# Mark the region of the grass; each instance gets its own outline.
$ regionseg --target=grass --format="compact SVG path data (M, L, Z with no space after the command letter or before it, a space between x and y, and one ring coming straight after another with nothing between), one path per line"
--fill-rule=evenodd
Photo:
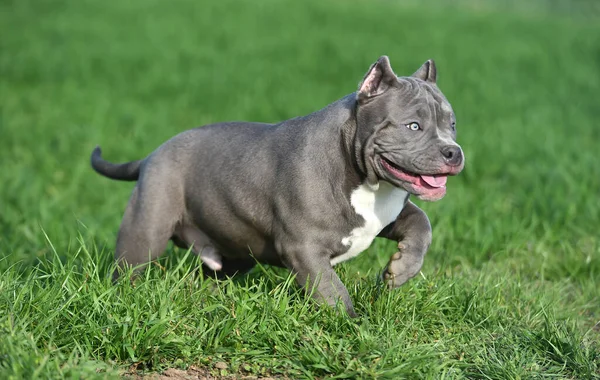
M221 376L259 375L295 378L479 378L484 379L557 378L600 379L600 196L600 170L598 165L600 65L600 24L591 12L571 12L567 18L548 7L522 14L466 1L455 7L336 0L327 2L163 1L94 2L93 1L11 1L0 3L0 184L0 378L110 378L193 366ZM377 241L363 255L338 267L361 317L352 321L328 308L319 308L297 291L287 271L265 267L243 277L217 283L197 275L198 260L185 252L172 249L132 287L126 278L114 286L109 280L115 236L132 185L105 180L89 169L88 154L99 143L109 160L124 161L142 157L172 135L195 126L222 120L277 121L311 112L353 91L367 68L381 54L389 55L396 73L408 75L429 57L437 60L439 84L457 112L459 139L468 161L461 176L450 179L448 195L440 202L422 205L434 227L434 240L420 276L396 291L383 290L375 278L395 248L392 242Z

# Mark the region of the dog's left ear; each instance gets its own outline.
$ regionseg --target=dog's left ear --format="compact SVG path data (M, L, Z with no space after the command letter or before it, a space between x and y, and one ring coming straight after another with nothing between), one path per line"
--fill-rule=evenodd
M436 67L434 61L430 59L423 64L412 76L423 80L432 83L436 83L437 76L437 72Z
M387 56L382 56L372 65L359 86L359 89L357 93L357 100L362 103L372 98L382 94L393 85L393 83L397 81L397 78L391 67L389 59Z

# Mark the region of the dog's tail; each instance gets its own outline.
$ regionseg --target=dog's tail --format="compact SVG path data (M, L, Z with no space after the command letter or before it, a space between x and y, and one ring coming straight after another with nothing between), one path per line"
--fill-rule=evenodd
M91 167L97 172L102 175L112 179L126 181L135 181L139 179L140 167L144 160L140 160L118 164L111 163L103 159L101 155L101 150L99 146L96 146L91 155Z

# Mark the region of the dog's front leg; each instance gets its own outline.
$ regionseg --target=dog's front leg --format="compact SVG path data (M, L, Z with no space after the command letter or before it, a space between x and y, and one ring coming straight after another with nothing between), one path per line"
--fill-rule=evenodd
M287 252L285 261L286 265L296 276L297 283L307 291L312 293L312 297L322 303L326 303L333 307L339 302L343 303L347 312L350 317L356 317L352 302L346 288L332 267L329 257L325 255L315 254L318 250L305 246Z
M425 213L409 200L395 221L382 230L379 236L398 242L398 250L391 258L382 275L383 279L388 285L391 288L399 287L418 273L423 263L424 257L431 243L432 237L432 232L429 220Z

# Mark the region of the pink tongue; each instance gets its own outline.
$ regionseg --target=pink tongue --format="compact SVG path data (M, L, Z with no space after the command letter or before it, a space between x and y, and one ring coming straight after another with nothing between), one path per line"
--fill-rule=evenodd
M446 184L447 180L447 176L427 176L423 175L421 176L420 176L429 186L437 188L442 187Z

